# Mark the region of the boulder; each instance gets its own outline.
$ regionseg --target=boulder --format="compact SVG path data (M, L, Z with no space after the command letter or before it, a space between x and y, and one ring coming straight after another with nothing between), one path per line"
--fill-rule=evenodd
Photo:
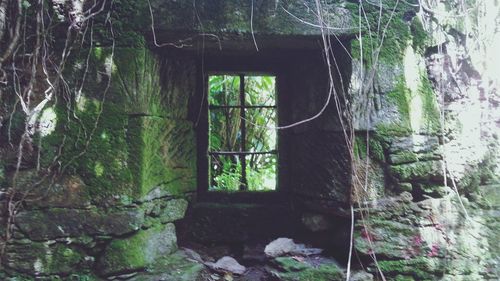
M322 252L322 249L314 248L308 248L303 244L296 244L292 239L286 238L278 238L267 245L264 250L265 254L269 257L276 257L290 255L303 255L305 256L319 254Z

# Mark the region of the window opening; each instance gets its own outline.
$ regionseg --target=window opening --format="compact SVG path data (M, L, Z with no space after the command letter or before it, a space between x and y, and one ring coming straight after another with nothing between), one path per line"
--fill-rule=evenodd
M209 169L209 191L271 191L276 189L277 167L277 135L274 129L277 125L276 87L275 76L265 75L251 75L240 74L236 75L209 75L208 80L208 120L209 124L208 141Z

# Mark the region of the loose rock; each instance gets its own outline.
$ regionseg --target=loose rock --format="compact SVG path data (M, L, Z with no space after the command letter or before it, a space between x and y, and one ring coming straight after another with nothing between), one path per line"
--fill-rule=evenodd
M208 262L205 263L208 267L215 271L225 273L229 272L235 274L242 275L246 271L246 267L239 264L234 258L227 256L220 258L216 263Z
M296 244L292 239L286 238L278 238L267 245L264 250L265 254L269 257L276 257L288 255L306 255L304 256L320 254L322 251L322 249L314 248L308 248L303 244Z

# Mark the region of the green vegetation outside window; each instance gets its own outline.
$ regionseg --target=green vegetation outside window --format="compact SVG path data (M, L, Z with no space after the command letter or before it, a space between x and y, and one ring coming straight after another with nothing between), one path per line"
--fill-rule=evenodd
M237 74L239 75L209 75L208 80L208 102L209 106L208 115L209 129L208 138L209 174L209 190L216 191L268 191L276 189L277 159L277 136L275 128L277 124L276 89L275 76Z

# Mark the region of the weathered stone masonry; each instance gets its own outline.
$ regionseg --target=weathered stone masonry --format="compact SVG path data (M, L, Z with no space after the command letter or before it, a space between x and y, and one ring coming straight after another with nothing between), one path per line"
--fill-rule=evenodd
M486 128L466 132L460 114L479 101L459 94L478 88L464 72L458 82L435 70L436 59L453 60L454 52L439 54L436 47L461 45L457 38L463 30L451 23L438 25L448 37L441 41L427 34L433 22L425 22L412 3L399 3L379 53L371 46L360 53L356 27L358 8L356 1L321 1L326 24L338 28L330 39L340 73L335 69L333 78L337 92L346 94L349 104L339 113L332 102L323 115L310 123L280 132L280 188L277 200L258 202L231 202L231 198L213 202L199 194L199 117L205 71L221 67L256 70L269 69L278 74L280 123L288 124L314 115L323 105L328 93L329 80L320 29L308 24L317 22L315 1L254 1L253 30L259 50L255 49L250 22L250 1L196 1L196 7L189 1L152 1L158 43L170 42L184 47L156 48L152 42L147 2L122 1L116 17L122 19L117 29L121 36L115 49L102 37L102 45L75 55L68 73L71 85L78 85L88 52L90 57L86 81L69 114L62 99L44 110L55 128L42 134L40 165L49 165L56 156L59 160L61 176L34 185L40 178L34 167L23 167L16 179L16 187L27 196L21 209L15 215L2 261L4 277L23 276L27 279L99 280L116 276L138 280L155 280L162 271L166 280L196 280L204 266L188 259L176 248L179 233L205 243L244 243L256 237L266 239L307 229L309 237L325 239L324 246L345 259L349 242L350 199L357 200L354 247L366 270L376 276L378 271L370 256L376 253L379 268L388 280L494 280L498 273L499 254L498 243L498 184L495 179L498 156L494 133ZM355 132L354 161L350 160L339 118L344 118ZM468 212L467 220L450 179L444 183L443 165L446 161L456 180L457 189ZM2 187L12 184L12 165L2 161ZM351 174L354 169L365 175L366 168L368 177L366 187L355 186ZM366 6L367 18L373 26L377 23L379 11L376 6ZM449 156L486 146L485 153L462 158ZM493 114L492 101L486 100L480 104L484 114ZM0 232L5 233L7 215L4 211ZM467 143L465 136L479 140L476 147ZM365 29L361 40L369 47L369 37ZM270 229L254 228L254 219ZM440 110L445 110L447 114L443 124ZM463 64L473 64L466 58L461 58ZM388 7L397 1L383 1ZM351 52L345 53L339 41ZM142 276L127 275L142 271ZM444 80L446 87L437 87Z

